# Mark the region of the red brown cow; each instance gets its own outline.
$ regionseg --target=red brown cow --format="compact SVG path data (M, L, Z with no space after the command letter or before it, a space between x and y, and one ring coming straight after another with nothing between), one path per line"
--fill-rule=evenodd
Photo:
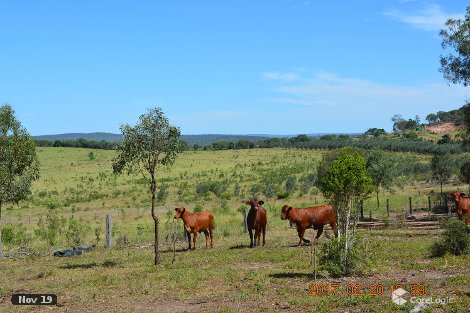
M198 232L204 232L206 239L206 247L208 247L208 240L210 234L210 246L213 247L213 239L214 219L213 215L207 211L203 211L199 213L193 213L189 212L183 207L179 208L175 208L176 213L174 217L176 219L180 218L183 220L185 229L188 239L189 246L189 250L191 250L191 232L193 235L194 251L196 248L196 241Z
M453 197L454 197L456 206L457 212L459 219L462 219L468 225L470 221L470 198L463 198L463 193L462 193L458 191L454 191L456 192L452 193Z
M332 206L327 204L325 205L316 206L305 208L293 208L288 205L283 205L281 213L281 219L284 220L288 219L296 225L299 238L299 245L303 245L303 242L309 243L310 241L304 238L304 234L306 229L313 226L314 229L318 229L316 239L318 239L322 234L324 225L330 224L336 237L337 236L336 217Z
M263 235L263 241L262 245L265 246L265 239L267 220L266 210L261 206L265 203L261 200L253 199L248 201L244 204L250 205L250 209L247 216L247 223L250 239L250 248L252 248L256 245L260 245L260 238L261 232ZM253 228L256 231L253 238ZM257 238L257 243L255 242Z

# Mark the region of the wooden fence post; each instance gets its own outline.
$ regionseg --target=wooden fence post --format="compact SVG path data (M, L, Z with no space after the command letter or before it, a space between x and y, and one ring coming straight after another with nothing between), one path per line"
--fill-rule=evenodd
M412 197L409 197L409 213L411 216L413 212L412 211Z
M429 211L430 213L432 209L431 204L431 196L428 196L428 205Z
M364 212L363 199L361 199L360 202L360 220L364 220Z
M390 203L389 199L386 199L387 216L389 217L390 215Z
M111 215L108 213L106 216L106 245L105 247L109 249L110 248L112 247L112 230Z
M246 208L243 209L244 226L244 231L246 234L247 230L247 215Z

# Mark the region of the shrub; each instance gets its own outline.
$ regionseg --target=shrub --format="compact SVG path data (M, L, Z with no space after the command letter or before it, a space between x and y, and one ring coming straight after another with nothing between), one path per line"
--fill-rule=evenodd
M335 277L344 276L352 274L361 274L364 268L366 268L370 261L365 244L360 238L355 238L349 241L347 256L348 265L344 268L345 244L345 240L343 236L341 239L335 238L331 240L323 242L319 260L325 270L327 270L329 274Z
M462 221L456 220L450 220L441 226L444 230L441 237L438 241L434 242L430 249L430 253L432 257L441 257L447 253L455 255L460 255L464 253L468 249L469 245L470 236L470 232Z
M15 239L15 227L12 225L7 225L3 227L2 228L1 234L2 238L4 244L5 243L7 245L13 244Z
M202 211L203 210L203 206L201 204L197 204L194 208L194 213L198 213Z

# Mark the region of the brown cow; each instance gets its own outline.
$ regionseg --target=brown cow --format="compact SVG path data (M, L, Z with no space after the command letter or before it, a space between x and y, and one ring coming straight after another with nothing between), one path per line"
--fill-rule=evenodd
M459 219L461 219L468 225L470 222L470 198L464 198L463 196L464 194L458 191L456 191L450 195L454 196L457 212Z
M262 231L263 237L263 241L262 245L265 246L265 239L267 220L266 210L261 206L265 203L261 200L253 199L248 201L244 204L250 205L250 209L248 213L247 219L247 223L250 239L250 248L252 248L256 245L260 245L260 236ZM255 231L254 238L252 232L253 228ZM255 243L257 238L257 244Z
M208 247L208 239L210 233L210 246L213 247L213 241L214 218L211 213L207 211L203 211L199 213L193 213L189 212L183 207L179 208L175 208L176 213L174 217L176 219L180 218L183 220L185 229L188 239L189 246L189 250L191 250L191 233L193 233L194 251L196 248L196 241L198 232L204 232L206 239L206 247Z
M313 226L314 229L318 229L316 239L318 239L322 234L324 225L330 224L336 237L337 236L336 217L332 206L328 204L323 205L304 208L293 208L288 205L283 205L281 213L281 219L284 220L288 219L296 225L299 238L299 245L303 245L303 242L309 243L311 242L303 237L306 229Z

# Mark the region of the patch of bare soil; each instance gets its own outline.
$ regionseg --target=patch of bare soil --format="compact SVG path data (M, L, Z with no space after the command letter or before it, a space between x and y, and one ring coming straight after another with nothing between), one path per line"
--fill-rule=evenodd
M462 127L451 122L443 122L445 123L435 124L425 126L425 129L431 133L436 134L438 134L449 133L457 130Z

